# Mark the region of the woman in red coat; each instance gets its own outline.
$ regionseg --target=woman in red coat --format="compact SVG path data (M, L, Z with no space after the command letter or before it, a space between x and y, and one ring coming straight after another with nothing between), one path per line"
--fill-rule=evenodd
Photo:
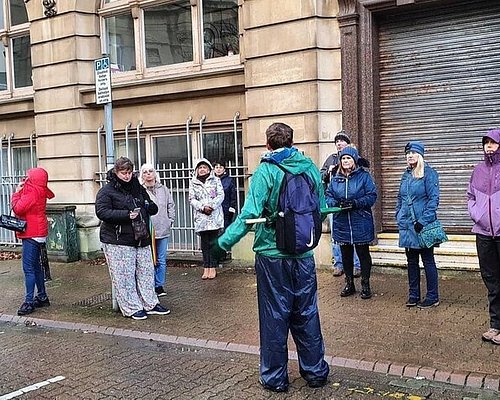
M54 193L47 187L48 177L47 171L42 168L32 168L27 171L27 178L18 185L15 192L12 196L11 203L13 212L20 218L27 221L26 231L17 233L17 237L22 240L22 263L25 280L26 293L25 300L18 311L18 315L24 315L32 313L37 308L51 305L46 292L44 280L44 274L40 260L41 250L41 244L45 243L48 232L48 223L46 213L46 207L47 199L54 198ZM38 294L35 296L35 286Z

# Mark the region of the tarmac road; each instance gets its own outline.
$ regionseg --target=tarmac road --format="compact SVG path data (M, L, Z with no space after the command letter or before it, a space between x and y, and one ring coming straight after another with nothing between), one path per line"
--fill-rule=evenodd
M296 361L290 361L290 391L286 394L275 394L262 389L258 383L258 356L191 346L183 346L129 337L116 337L103 334L0 322L0 400L12 399L170 399L183 400L222 399L351 399L370 400L375 399L428 400L476 399L489 400L498 399L498 392L467 388L424 380L397 378L378 373L338 367L333 368L328 385L320 389L310 389L299 375ZM42 382L46 385L14 397L18 390ZM49 383L52 377L59 381Z

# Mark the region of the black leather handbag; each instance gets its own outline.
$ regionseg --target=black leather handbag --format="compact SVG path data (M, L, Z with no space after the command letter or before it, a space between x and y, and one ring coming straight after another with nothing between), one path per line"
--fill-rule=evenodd
M133 220L132 221L132 225L134 233L134 236L135 240L139 241L146 240L149 238L149 231L145 221L140 213L139 216Z
M16 217L15 216L2 214L0 217L0 227L3 228L14 231L19 232L24 232L26 229L27 222Z

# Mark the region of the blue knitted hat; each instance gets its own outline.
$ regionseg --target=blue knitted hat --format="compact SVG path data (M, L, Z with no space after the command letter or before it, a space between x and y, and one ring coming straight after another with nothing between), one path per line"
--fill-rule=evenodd
M348 155L353 158L356 164L358 164L359 156L359 154L356 148L350 146L346 146L339 154L338 157L340 161L343 155Z
M405 154L411 151L415 152L419 154L423 157L424 155L424 145L420 142L414 141L410 141L412 142L408 142L405 147Z

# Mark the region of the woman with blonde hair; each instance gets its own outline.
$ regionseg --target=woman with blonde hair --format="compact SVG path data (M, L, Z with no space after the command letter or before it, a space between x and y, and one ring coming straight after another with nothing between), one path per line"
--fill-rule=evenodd
M170 190L160 182L157 172L152 164L143 164L141 168L139 177L141 184L145 187L150 198L158 207L158 214L150 216L154 230L154 244L156 253L155 268L155 291L159 298L166 295L164 288L167 271L167 260L169 240L171 235L171 227L175 219L176 214L175 205Z
M423 309L439 306L438 276L433 247L427 248L421 246L417 234L421 232L424 226L433 222L438 218L436 213L439 202L439 181L437 172L424 161L424 146L421 142L411 141L405 147L407 167L402 176L397 200L396 215L399 231L399 247L405 248L408 268L409 295L406 307L412 307L416 306ZM427 293L424 300L420 302L420 279L419 256L422 260L425 271L427 287Z

